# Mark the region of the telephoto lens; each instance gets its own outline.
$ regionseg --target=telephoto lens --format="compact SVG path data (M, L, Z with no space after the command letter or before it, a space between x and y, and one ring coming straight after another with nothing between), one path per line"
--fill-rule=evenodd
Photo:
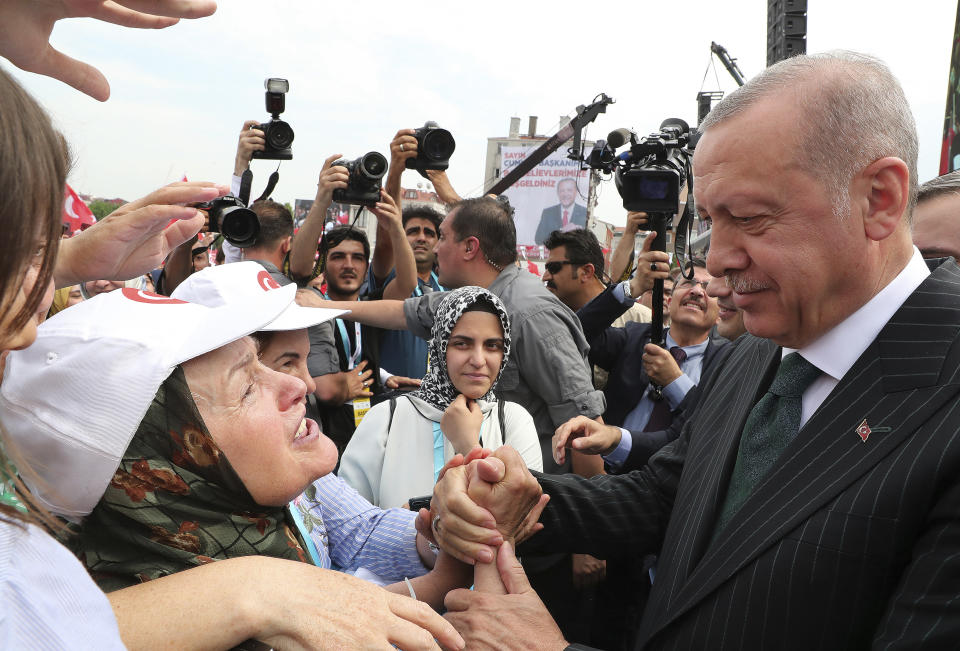
M449 160L455 149L455 141L452 135L448 130L441 128L433 121L427 121L424 126L416 130L414 134L417 140L417 156L406 160L405 165L406 169L414 169L418 171L426 178L425 171L430 170L446 170L449 166Z

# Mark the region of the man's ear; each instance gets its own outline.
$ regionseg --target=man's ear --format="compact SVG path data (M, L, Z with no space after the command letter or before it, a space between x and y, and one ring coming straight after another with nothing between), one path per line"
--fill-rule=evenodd
M461 241L463 248L463 260L472 260L479 255L482 255L478 238L474 236L470 236Z
M592 263L588 263L581 265L577 268L578 280L579 282L584 283L589 282L591 278L595 276L596 270Z
M284 256L288 254L290 250L292 242L292 236L288 236L282 240L280 244L280 253Z
M854 181L852 189L855 194L851 198L851 203L860 201L866 207L863 215L865 235L873 241L882 241L895 232L905 218L904 215L909 198L909 172L906 164L901 159L894 157L886 157L876 161L863 170Z

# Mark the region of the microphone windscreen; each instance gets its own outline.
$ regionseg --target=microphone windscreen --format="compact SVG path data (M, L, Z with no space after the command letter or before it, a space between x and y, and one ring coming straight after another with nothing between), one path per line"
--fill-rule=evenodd
M616 149L630 141L631 131L625 128L621 128L610 132L607 137L607 143L611 148Z

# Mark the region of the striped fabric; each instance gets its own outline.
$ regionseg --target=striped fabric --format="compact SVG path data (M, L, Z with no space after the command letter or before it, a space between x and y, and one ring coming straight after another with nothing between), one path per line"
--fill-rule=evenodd
M338 477L330 474L314 481L315 496L304 504L311 516L309 520L313 526L309 533L315 544L321 561L321 567L353 572L362 567L386 581L400 581L407 577L420 576L428 571L421 562L416 548L415 513L399 508L384 510L374 506ZM307 492L295 501L307 500Z
M725 364L702 382L703 397L680 438L655 456L643 471L589 481L568 477L539 477L551 500L542 521L547 528L528 542L529 547L588 553L602 557L660 552L659 569L635 648L642 649L944 649L960 645L960 335L960 267L944 261L899 310L784 451L771 470L712 543L711 536L736 457L741 432L749 411L770 383L780 351L773 343L747 336L737 342Z
M21 527L0 520L0 648L25 650L98 649L124 649L112 609L104 594L90 578L83 566L66 548L35 526Z

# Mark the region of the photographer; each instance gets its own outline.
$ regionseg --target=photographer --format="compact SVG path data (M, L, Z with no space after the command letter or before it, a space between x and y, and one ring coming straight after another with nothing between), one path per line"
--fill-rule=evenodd
M293 241L290 253L290 274L297 279L310 279L313 275L318 242L323 232L327 211L331 203L334 190L347 188L350 173L344 166L332 166L332 163L342 158L339 153L326 158L320 173L317 192L312 207ZM385 278L396 260L397 272L396 281L384 291L383 298L400 299L408 297L417 285L416 274L416 264L412 251L407 243L400 216L399 202L387 192L381 192L381 201L370 210L378 219L377 247L389 245L392 254L388 260L375 264L374 273L378 278Z

